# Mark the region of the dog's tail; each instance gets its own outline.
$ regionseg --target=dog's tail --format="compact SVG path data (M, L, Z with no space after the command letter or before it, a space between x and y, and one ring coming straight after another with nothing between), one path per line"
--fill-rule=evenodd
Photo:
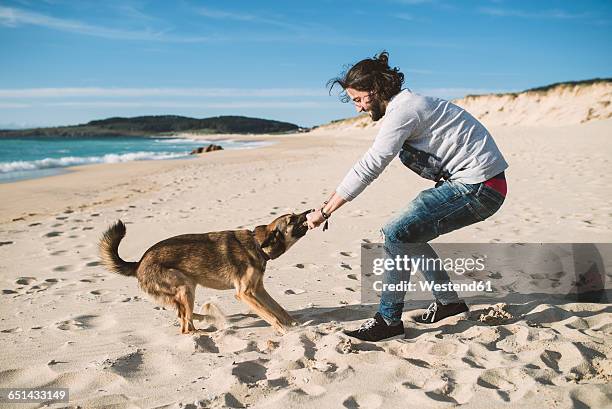
M120 243L126 233L126 228L124 224L120 219L115 224L108 228L108 229L103 235L99 243L99 252L102 264L109 270L113 272L127 276L135 276L137 267L139 263L135 262L129 262L125 261L119 256L118 249Z

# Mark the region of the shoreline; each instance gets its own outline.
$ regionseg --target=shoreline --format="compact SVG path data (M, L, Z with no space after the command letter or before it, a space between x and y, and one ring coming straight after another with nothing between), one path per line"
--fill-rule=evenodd
M190 166L190 162L200 162L204 160L219 164L219 155L235 160L241 156L238 152L259 151L272 147L280 141L293 136L279 135L264 135L255 138L251 135L233 134L219 134L203 135L187 133L178 133L171 138L210 141L272 142L272 144L254 148L227 149L204 154L190 155L179 159L147 160L112 163L99 163L65 167L57 174L0 183L0 194L4 199L0 204L0 225L16 221L31 221L40 219L62 211L72 211L76 209L88 209L96 206L122 203L134 197L134 193L152 193L159 187L146 176L151 174L178 171ZM114 181L123 176L128 177L132 183L142 183L145 187L132 192L124 183ZM48 185L56 185L62 197L70 198L70 204L66 205L64 199L60 203L52 198L53 194L48 189ZM116 193L112 195L100 193L100 190L107 191L113 187L118 188ZM101 184L94 188L87 181L93 178ZM17 214L11 210L24 208L28 208ZM78 194L80 190L85 190L88 194Z
M120 163L145 162L167 161L171 160L182 161L195 159L199 155L191 155L187 150L185 156L172 159L148 159L140 160L136 159L123 162L115 162L85 163L76 165L34 169L30 171L17 171L14 173L24 173L31 172L33 175L27 175L13 179L0 180L0 185L4 185L41 179L64 175L84 170L85 167L96 165L116 165ZM161 138L156 136L146 137L142 137L142 139L179 139L196 141L201 140L204 146L206 142L239 142L243 143L256 142L254 143L263 142L276 143L270 139L275 136L262 135L265 138L254 138L252 134L247 135L239 134L213 134L205 136L200 134L182 133L177 134ZM268 145L266 145L251 147L239 147L223 150L234 150L259 149ZM68 140L73 138L60 138Z

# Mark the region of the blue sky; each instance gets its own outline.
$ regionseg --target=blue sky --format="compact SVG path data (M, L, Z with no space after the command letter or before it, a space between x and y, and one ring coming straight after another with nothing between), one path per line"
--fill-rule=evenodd
M390 52L390 63L405 72L407 86L417 92L451 99L470 93L516 91L557 82L612 76L612 1L399 0L217 1L74 0L0 1L0 128L74 124L107 117L170 114L203 117L234 114L288 121L307 127L356 114L352 106L340 103L336 95L329 96L324 84L348 65L385 49Z

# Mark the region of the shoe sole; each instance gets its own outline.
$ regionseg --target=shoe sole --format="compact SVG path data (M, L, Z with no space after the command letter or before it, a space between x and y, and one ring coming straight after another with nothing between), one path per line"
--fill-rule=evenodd
M379 342L390 341L394 340L405 339L406 338L406 334L404 333L405 334L400 334L395 336L383 339L384 340L376 341Z
M403 339L407 338L406 337L405 331L403 334L398 334L398 335L382 339L378 341L374 341L362 340L353 336L350 335L345 332L343 332L343 333L352 339L356 339L362 342L382 342L396 340Z

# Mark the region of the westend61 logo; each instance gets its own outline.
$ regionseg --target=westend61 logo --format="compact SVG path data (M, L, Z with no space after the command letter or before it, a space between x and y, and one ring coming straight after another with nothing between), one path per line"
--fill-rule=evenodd
M431 300L432 294L455 290L464 300L473 297L502 300L517 294L530 295L535 298L554 297L590 302L606 302L612 293L606 271L612 271L612 243L436 243L432 244L424 243L396 244L386 249L382 243L363 243L361 247L361 300L363 304L378 303L382 292L394 292L398 298L407 293L406 299Z

